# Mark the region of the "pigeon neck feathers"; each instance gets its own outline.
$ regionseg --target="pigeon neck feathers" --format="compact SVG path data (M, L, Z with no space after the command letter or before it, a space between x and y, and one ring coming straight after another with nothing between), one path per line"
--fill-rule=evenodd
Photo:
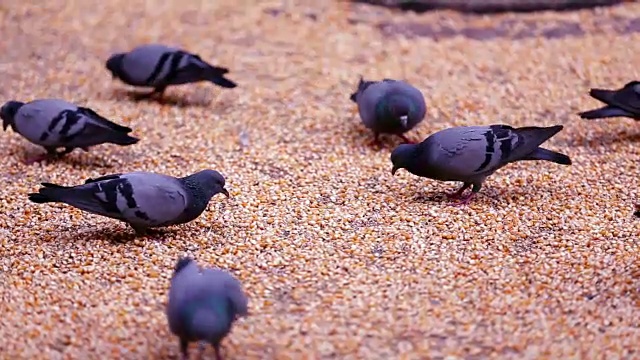
M190 197L188 201L190 205L185 211L185 216L190 219L199 216L206 208L209 202L214 195L221 192L225 192L224 187L224 178L218 173L212 170L204 170L179 179L187 190Z

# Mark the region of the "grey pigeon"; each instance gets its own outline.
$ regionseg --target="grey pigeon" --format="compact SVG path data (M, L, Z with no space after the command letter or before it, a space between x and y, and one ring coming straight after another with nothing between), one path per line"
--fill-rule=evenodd
M117 53L110 56L106 63L106 67L112 74L113 78L118 78L125 83L134 86L155 88L152 92L138 96L142 98L149 97L155 94L162 95L167 86L199 82L204 81L209 81L224 88L234 88L238 85L223 76L230 71L226 68L213 66L202 60L199 56L180 49L159 44L148 44L139 46L126 53Z
M81 107L66 101L58 99L40 99L26 103L15 101L8 101L0 109L0 116L3 121L3 127L5 131L10 126L15 131L31 142L46 149L47 153L26 161L30 163L50 158L63 156L78 148L88 151L89 147L106 143L111 143L123 146L131 145L136 143L140 140L127 134L133 130L131 128L119 125L101 116L89 108ZM65 151L57 152L58 147L64 147Z
M424 119L426 112L426 106L423 94L418 89L403 81L384 79L380 81L364 81L361 76L356 93L351 94L350 99L358 105L358 110L363 124L374 132L373 144L379 144L379 137L380 133L395 134L402 138L405 142L413 143L403 134L413 128Z
M627 117L636 120L640 120L640 81L631 81L619 89L613 90L600 89L594 88L590 90L590 96L606 104L606 106L600 108L579 113L578 115L584 119L593 119L617 117Z
M178 259L172 276L166 312L170 329L179 339L183 359L188 359L188 343L195 341L206 341L214 347L217 360L221 360L220 347L221 342L231 330L233 323L237 317L248 315L248 300L242 289L240 282L228 272L222 270L209 268L200 269L192 258L187 257Z
M447 195L452 198L460 198L465 190L472 186L472 191L459 204L467 204L475 194L479 192L485 179L497 170L510 163L527 160L544 160L564 165L571 165L571 159L563 154L542 148L539 146L563 129L562 125L547 127L526 127L514 128L507 125L498 124L487 126L466 126L449 128L432 134L419 144L401 144L391 154L392 172L394 176L397 170L403 168L415 175L441 181L460 181L464 184L457 192Z
M206 208L211 198L220 192L229 197L229 193L225 188L225 179L219 172L212 170L203 170L181 178L149 172L136 172L108 175L93 179L87 179L84 184L68 187L44 182L38 193L29 193L29 200L36 203L61 202L88 212L120 220L129 224L135 231L137 235L144 235L147 229L187 223L197 218Z

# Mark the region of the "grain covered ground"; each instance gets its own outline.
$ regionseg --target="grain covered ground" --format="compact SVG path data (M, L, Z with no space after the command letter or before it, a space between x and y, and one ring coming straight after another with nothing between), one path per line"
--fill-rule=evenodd
M33 2L6 0L0 4L0 101L59 97L88 106L107 117L130 126L143 141L131 147L97 146L88 153L77 150L60 162L24 165L24 157L43 151L10 131L1 134L0 241L1 286L0 359L178 359L178 342L168 331L164 310L169 280L177 256L191 254L201 263L226 268L241 279L250 298L251 317L239 321L223 345L226 359L631 359L640 357L640 267L638 260L640 222L631 216L638 193L640 125L631 120L582 121L574 113L601 105L587 95L589 87L617 87L638 77L640 3L580 12L473 17L445 11L418 15L328 0L260 1L239 0L154 2L138 0ZM387 77L406 79L425 92L429 116L410 136L419 138L452 125L504 123L515 125L566 125L546 146L569 154L575 163L570 167L534 162L509 165L491 177L476 200L466 207L452 207L442 195L459 185L420 179L401 170L392 178L389 154L399 139L387 138L383 149L370 148L371 135L359 122L355 106L348 99L360 75L376 79ZM63 205L32 205L26 198L43 180L68 185L109 173L147 170L180 176L205 168L215 168L225 175L232 199L216 196L207 211L193 223L167 228L159 238L131 239L131 230L117 221L85 214ZM112 80L103 63L109 55L148 41L179 45L231 70L229 77L241 85L232 91L201 84L170 88L164 102L131 102L125 85ZM213 359L210 347L203 358Z

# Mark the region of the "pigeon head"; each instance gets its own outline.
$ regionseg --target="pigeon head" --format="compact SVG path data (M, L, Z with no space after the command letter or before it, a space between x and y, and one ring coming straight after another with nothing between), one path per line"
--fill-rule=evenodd
M178 273L192 263L195 264L195 262L193 258L189 257L180 257L177 261L175 266L174 269L174 274Z
M412 144L402 144L394 149L390 157L391 161L393 165L391 173L395 175L396 171L403 168L408 168L412 166L412 162L415 157L415 150L418 145Z
M15 125L14 122L14 118L19 109L25 104L23 102L13 101L7 101L0 109L0 117L3 121L3 130L7 131L6 130L10 125L13 129Z
M350 100L354 102L357 102L357 95L361 92L366 88L366 83L361 75L360 78L357 89L355 92L350 95Z
M106 67L111 73L113 77L114 78L118 78L120 73L121 73L122 65L125 54L123 53L118 53L111 55L107 61L106 62Z
M218 171L208 169L207 170L203 170L183 178L188 187L197 187L200 192L208 199L217 194L221 193L228 197L230 196L228 191L225 188L225 179Z

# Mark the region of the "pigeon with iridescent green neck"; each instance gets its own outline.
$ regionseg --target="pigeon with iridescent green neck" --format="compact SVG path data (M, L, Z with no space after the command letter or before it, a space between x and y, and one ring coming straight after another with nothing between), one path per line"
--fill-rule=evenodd
M405 142L413 143L403 135L413 128L424 119L426 112L426 106L423 94L418 89L403 81L388 79L380 81L365 81L361 76L357 91L351 94L350 99L358 105L359 114L364 125L374 132L373 144L379 144L379 134L394 134L402 138Z

